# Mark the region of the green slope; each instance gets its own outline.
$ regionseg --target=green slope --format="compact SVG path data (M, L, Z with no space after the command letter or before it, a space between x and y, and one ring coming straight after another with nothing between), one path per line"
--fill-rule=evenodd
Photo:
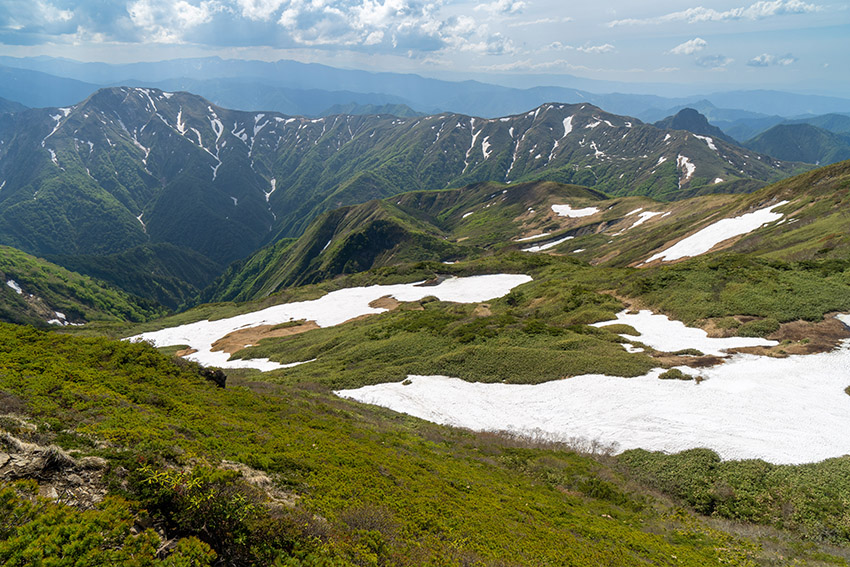
M765 537L766 549L755 536L738 536L652 494L621 473L613 460L582 455L561 446L459 431L334 398L320 391L243 382L236 387L218 388L190 368L180 366L145 345L78 338L0 324L0 396L26 420L3 418L2 429L26 441L74 449L74 456L94 455L105 459L110 471L103 481L83 480L116 495L84 511L34 498L32 484L14 485L0 480L0 507L6 516L0 541L0 562L19 565L61 555L65 562L209 566L215 558L228 565L620 565L759 565L778 554L804 565L844 564L841 558L787 535ZM40 474L44 489L59 481L70 459L53 449L52 466ZM243 472L221 470L226 461L241 463ZM166 537L175 539L159 558L154 554ZM266 474L266 484L249 484ZM161 530L162 540L147 525ZM33 377L34 363L42 370Z
M810 124L803 123L799 124L780 124L745 142L745 146L758 152L772 156L778 159L826 165L850 159L850 138L846 135L837 134Z
M593 202L602 198L602 194L585 188L548 182L529 182L509 186L493 182L476 184L459 190L427 191L407 193L386 199L333 210L318 217L296 241L283 240L262 249L244 261L234 264L209 288L200 296L201 301L243 301L265 297L290 286L316 282L377 267L417 261L452 261L481 255L485 250L507 244L516 233L515 219L521 218L531 207L545 207L559 199Z
M115 289L107 285L12 248L1 246L0 251L0 278L3 284L0 288L0 320L4 321L44 326L52 320L60 324L79 324L89 321L107 320L116 321L141 321L162 314L164 310L154 303Z
M104 281L130 294L150 300L172 310L195 299L198 293L213 281L221 271L221 267L198 253L166 243L155 243L136 247L119 253L103 255L48 256L48 259L69 269Z

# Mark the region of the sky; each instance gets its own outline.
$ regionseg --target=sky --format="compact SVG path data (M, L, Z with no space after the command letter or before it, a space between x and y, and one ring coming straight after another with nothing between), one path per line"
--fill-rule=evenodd
M290 59L356 69L408 72L446 79L474 78L504 83L569 84L572 76L617 82L693 85L699 88L773 88L850 97L850 3L845 0L684 0L580 2L561 0L0 0L0 54L19 57L42 55L66 57L82 61L129 62L216 55L226 58L271 60Z

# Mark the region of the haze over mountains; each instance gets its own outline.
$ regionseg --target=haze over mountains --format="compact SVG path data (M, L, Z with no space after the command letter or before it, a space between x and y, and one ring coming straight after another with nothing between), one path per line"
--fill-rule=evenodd
M512 88L470 80L459 82L431 79L416 75L385 72L377 73L283 60L275 62L230 60L215 57L128 64L85 63L48 57L28 58L0 57L0 96L31 106L67 106L80 101L100 87L126 85L158 88L168 91L186 91L201 95L220 106L233 109L276 111L292 115L320 116L334 105L360 104L366 105L404 104L421 113L452 112L490 118L523 112L547 102L579 103L588 102L613 113L623 114L654 122L689 106L702 110L699 105L712 105L727 116L744 113L747 118L767 118L776 114L786 118L850 111L850 99L762 90L707 93L685 97L665 97L662 85L657 94L632 94L611 91L612 84L604 81L577 80L581 88L538 86ZM28 84L40 88L27 91Z

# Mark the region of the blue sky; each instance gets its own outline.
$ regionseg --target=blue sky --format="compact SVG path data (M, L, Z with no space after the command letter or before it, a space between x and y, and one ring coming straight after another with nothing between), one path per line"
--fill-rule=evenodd
M546 0L95 0L0 0L0 55L54 55L86 61L126 62L213 55L262 60L291 59L351 68L408 72L453 79L467 77L508 81L533 73L536 82L559 84L565 75L625 82L648 82L696 85L700 88L774 88L850 96L850 4L844 0L793 0L667 1L601 0L594 2Z

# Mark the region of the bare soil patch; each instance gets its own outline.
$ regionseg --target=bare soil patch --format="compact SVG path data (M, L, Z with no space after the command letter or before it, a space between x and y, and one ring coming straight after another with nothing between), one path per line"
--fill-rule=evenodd
M198 350L193 348L186 348L175 352L175 356L180 357L184 357L195 353L199 351Z
M776 347L754 347L735 349L734 352L740 352L770 356L782 357L794 354L813 354L831 351L835 349L843 339L850 338L850 329L830 313L823 321L815 323L800 320L782 324L779 330L766 338L781 342Z
M393 297L389 295L385 295L369 303L369 307L376 308L381 308L386 309L391 311L396 309L402 304L398 300Z
M257 344L261 340L267 338L291 336L319 328L315 321L307 321L297 325L282 327L275 325L262 325L234 331L228 334L214 342L211 349L213 352L222 351L232 355L246 347ZM188 355L196 351L189 349Z

